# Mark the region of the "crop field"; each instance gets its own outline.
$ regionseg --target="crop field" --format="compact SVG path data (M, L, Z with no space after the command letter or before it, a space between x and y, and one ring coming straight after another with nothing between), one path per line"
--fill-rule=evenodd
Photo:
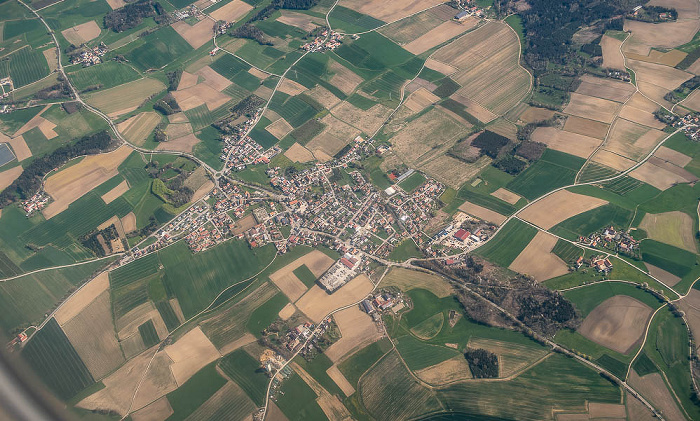
M570 243L563 240L558 240L554 247L552 248L551 252L555 254L565 262L569 263L576 259L584 254L584 250Z
M257 406L263 405L269 379L259 368L260 365L258 361L245 351L243 349L239 349L225 356L221 361L219 366L224 373L239 385Z
M297 128L304 124L308 120L318 113L322 108L316 109L306 101L305 102L306 97L301 95L292 97L285 98L286 94L276 94L270 104L270 109L276 112L289 123L292 127Z
M561 190L548 196L522 211L519 215L521 218L547 230L562 222L578 215L600 207L606 205L607 201L599 198L573 193L567 190Z
M358 390L361 395L362 401L370 414L376 419L387 419L402 420L416 417L422 414L440 410L440 403L429 390L420 385L410 374L403 365L397 353L392 351L364 376L360 382ZM392 387L385 387L388 383Z
M8 135L12 135L23 126L31 120L45 108L41 106L31 107L0 115L0 129Z
M277 400L276 404L290 420L326 420L327 418L319 405L316 401L317 396L314 391L298 373L284 381L281 388L281 395Z
M253 403L238 385L232 382L228 382L187 418L192 421L219 420L244 421L252 413L257 409Z
M9 334L17 328L41 321L46 313L51 311L67 293L70 289L78 285L96 270L104 265L108 261L102 261L66 268L49 270L24 276L11 281L1 282L0 287L0 306L5 310L0 317L0 327Z
M502 114L517 104L530 89L530 78L525 70L518 65L519 55L519 39L505 24L492 22L459 38L441 49L431 58L461 70L450 77L463 87L458 92L498 114Z
M385 354L392 349L391 342L387 339L383 339L369 345L353 354L338 366L341 372L351 385L356 386L364 373Z
M138 106L148 97L165 89L165 85L161 82L154 79L143 78L95 93L90 94L85 96L87 102L106 113L110 115L120 115L132 110Z
M251 67L251 66L234 56L229 54L223 54L209 66L214 70L221 75L232 81L237 74L248 71Z
M557 151L577 156L586 160L603 141L593 137L558 129L553 127L539 127L532 133L532 140L544 143L550 148Z
M443 22L452 18L455 11L451 8L443 6L439 6L398 21L380 29L378 31L400 45L404 45L423 35Z
M84 68L67 74L77 89L82 90L91 87L99 86L103 89L111 88L140 78L140 75L130 66L113 61L109 61L104 63Z
M269 323L261 327L258 326L264 317L275 317L284 304L282 304L276 312L266 315L258 314L253 320L253 316L258 308L265 303L273 299L277 295L277 291L270 283L266 283L253 291L243 299L233 304L228 304L214 316L209 318L200 324L204 333L209 337L214 345L219 349L223 349L227 345L241 339L246 333L248 324L253 323L256 330L251 331L251 333L259 334L262 329L267 327Z
M452 358L460 354L457 350L443 346L432 345L408 335L396 339L396 348L399 353L408 366L413 371L420 370L442 362ZM420 328L421 324L418 324L414 329ZM445 317L440 312L440 317Z
M384 278L381 285L384 286L395 286L404 291L416 288L425 289L433 293L439 298L443 298L452 294L452 287L446 280L436 275L420 272L394 266Z
M49 75L49 68L45 57L42 52L27 47L19 50L13 53L9 56L9 74L12 78L14 83L14 87L17 88L27 85Z
M695 224L694 220L688 214L678 211L655 214L646 213L639 226L642 229L647 232L649 238L664 243L687 250L694 253L697 251L693 228Z
M652 308L641 302L629 296L617 295L606 300L593 309L585 319L577 331L583 336L601 345L620 353L625 354L629 353L645 332L647 322L652 312Z
M554 354L541 363L512 380L503 382L463 382L439 390L438 395L445 405L455 412L469 414L473 416L483 415L503 419L547 419L551 417L552 406L562 410L584 410L586 401L618 403L620 394L618 388L584 365L560 355ZM576 384L577 388L571 388L570 384Z
M65 323L62 327L66 335L76 351L94 378L99 379L119 367L124 361L123 355L115 334L110 303L110 295L108 291L104 291L73 318Z
M554 228L554 232L570 239L575 239L580 235L586 236L598 230L610 225L621 228L627 228L632 221L633 211L609 203L591 210L581 213L566 220L558 224Z
M546 150L541 159L524 171L506 186L508 189L525 197L531 200L536 198L553 189L573 183L575 176L577 172L585 162L582 158L577 157L553 150Z
M160 341L154 325L152 320L147 321L138 327L138 331L141 337L146 348L150 348L152 346L156 344Z
M468 343L468 348L485 349L498 355L499 367L499 377L503 378L511 376L523 370L536 361L549 353L547 348L530 344L521 344L491 339L485 339L477 337L471 337Z
M434 337L439 333L443 326L445 319L444 315L441 311L440 313L434 315L415 326L411 331L414 335L421 339L430 339Z
M23 348L22 355L40 378L61 398L67 399L94 383L93 378L59 326L55 319L51 319L43 329L36 333L34 338Z
M145 43L127 54L127 58L143 69L158 69L181 57L184 54L192 51L192 47L171 27L164 27L149 35L144 38Z
M336 6L333 10L329 17L332 27L345 31L356 32L370 30L381 26L384 22L367 15L355 11L342 6Z
M206 401L226 384L226 380L216 371L216 363L212 362L199 371L180 387L167 395L168 400L174 412L173 416L169 419L178 420L183 420L203 405Z
M508 267L536 235L537 229L518 220L514 219L503 226L497 235L485 245L477 249L476 253L485 258L504 267Z
M4 144L0 144L0 167L10 162L15 159L15 155L6 143L2 143Z
M647 239L641 243L642 260L682 278L696 265L697 257L695 254L679 248L652 240Z
M530 276L538 281L542 281L559 276L564 275L568 273L568 267L565 262L558 258L556 254L550 253L557 242L557 238L545 232L539 231L532 240L518 256L513 261L509 266L509 269Z
M253 275L257 272L274 257L274 248L268 246L254 250L250 250L244 241L230 241L193 256L184 242L180 242L159 252L160 259L165 269L164 281L166 288L174 294L181 306L186 319L191 317L208 306L217 295L227 288Z

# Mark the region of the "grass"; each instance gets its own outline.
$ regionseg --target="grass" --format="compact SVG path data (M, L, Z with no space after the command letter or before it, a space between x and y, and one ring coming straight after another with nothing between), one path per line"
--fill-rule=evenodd
M212 362L199 371L176 390L167 394L167 398L174 413L167 420L172 421L185 419L204 403L227 382L216 370L216 362Z
M331 394L339 396L344 396L342 391L332 378L327 374L327 370L334 364L325 354L322 353L315 356L310 362L298 355L293 361L298 364L320 384L325 389Z
M162 300L160 301L155 301L155 305L165 324L169 332L173 330L181 324L171 305L169 301Z
M632 367L637 373L639 376L643 376L654 373L659 371L657 367L649 357L646 352L642 352L637 358L634 363Z
M59 397L63 399L68 399L87 387L94 383L94 379L65 335L53 317L45 327L37 332L32 339L24 348L21 354L32 368L35 374L39 376L48 387Z
M327 420L326 416L316 401L316 394L299 375L294 375L283 381L280 395L277 399L276 403L289 420Z
M39 113L44 108L41 106L37 106L35 107L24 108L5 114L0 114L0 127L2 131L9 135L13 134Z
M570 218L560 223L553 228L553 232L571 240L575 240L580 236L586 236L590 234L606 227L612 226L623 229L627 228L631 222L633 217L633 211L609 203L605 205L580 214Z
M14 87L17 88L27 85L49 75L49 68L43 53L29 48L23 48L9 55L9 73L13 80Z
M537 229L519 220L512 219L502 227L498 234L487 243L476 251L477 254L503 267L508 267L536 235Z
M449 386L439 391L438 395L447 407L458 413L468 414L472 417L483 415L489 415L498 419L546 419L551 417L551 409L554 405L561 410L580 410L586 401L619 403L620 395L619 388L600 376L594 371L572 359L557 354L553 354L537 366L508 382L482 382L474 383L466 382Z
M583 250L580 248L566 241L562 240L558 240L551 252L555 254L565 262L569 263L583 255Z
M523 25L522 18L516 14L512 14L505 19L504 22L511 26L518 36L521 44L522 50L525 51L526 44Z
M374 29L385 23L370 16L366 15L360 13L342 6L336 6L328 17L332 26L333 27L346 32L359 32Z
M315 119L312 119L290 132L290 136L294 138L298 142L302 145L304 145L324 130L326 126L322 123Z
M409 238L404 240L399 244L396 247L389 255L387 258L394 261L401 262L408 260L410 258L418 258L423 257L423 253L418 248L413 240Z
M14 333L17 329L33 324L37 324L43 320L45 315L55 308L58 303L74 288L79 285L94 272L108 263L109 259L87 263L82 265L59 269L54 269L23 276L13 280L0 283L0 306L3 310L0 314L0 326L7 334Z
M213 62L210 67L223 76L232 81L235 76L242 72L248 71L251 67L250 65L230 54L221 54L218 59Z
M269 326L274 321L278 318L279 313L289 302L288 298L284 294L280 292L261 305L252 312L246 324L246 329L250 332L257 336L260 336L260 332Z
M547 149L539 161L529 167L507 185L508 189L525 197L530 200L537 198L548 192L560 187L573 183L576 173L584 163L584 159L549 149Z
M410 369L415 371L435 365L461 354L457 350L443 346L434 345L426 343L410 335L406 335L396 339L396 348Z
M109 61L101 64L84 68L67 74L77 89L80 90L100 85L102 89L106 89L120 85L140 78L140 75L131 67L125 64L119 63L115 61Z
M402 189L408 193L412 192L422 184L425 182L426 178L419 172L415 172L402 181L399 185Z
M421 338L431 338L435 336L439 333L442 328L445 318L442 312L434 315L415 326L411 331L417 336Z
M652 240L646 238L641 244L642 259L646 262L665 270L682 278L687 274L698 264L697 259L697 255L679 248Z
M300 280L309 288L313 287L316 281L316 277L306 265L304 264L293 271L294 275Z
M144 44L134 49L126 55L128 59L139 67L145 70L150 69L158 69L165 66L185 54L193 50L191 46L170 26L165 26L143 38Z
M616 282L605 282L596 284L581 288L564 292L565 297L573 302L580 311L583 317L586 317L590 312L607 299L617 295L625 295L636 299L654 309L658 308L661 304L657 298L651 294L641 289L629 284Z
M146 348L149 348L160 342L160 340L154 326L153 321L149 319L149 320L138 327L138 330L141 337Z
M274 258L274 247L268 246L252 250L248 246L246 242L233 240L227 242L201 253L193 255L184 242L179 242L159 252L159 255L165 271L164 282L168 290L178 299L186 319L191 317L208 306L223 290L252 276L260 270ZM237 288L242 289L245 285L239 283Z
M257 406L262 406L265 400L265 396L269 380L262 370L258 361L242 349L239 349L223 357L220 363L220 367L223 372L240 386Z
M369 345L353 354L339 365L339 370L354 387L356 387L362 375L385 354L393 347L388 339L384 338Z

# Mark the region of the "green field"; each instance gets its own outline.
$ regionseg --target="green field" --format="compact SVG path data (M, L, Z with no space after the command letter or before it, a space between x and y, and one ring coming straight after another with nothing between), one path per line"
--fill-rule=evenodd
M215 121L211 113L206 104L201 105L191 109L184 112L192 126L193 130L197 131L202 129L210 125Z
M421 173L415 172L407 178L402 181L399 185L402 189L408 193L412 192L423 183L426 179Z
M269 104L270 109L276 112L286 120L292 127L297 128L301 126L323 109L313 108L317 105L309 102L310 98L302 94L291 97L278 91L273 97Z
M339 369L350 383L355 387L357 385L360 378L370 367L392 348L391 342L387 339L381 339L381 340L365 347L355 353L340 364Z
M573 290L567 291L563 294L571 301L572 301L581 312L582 316L585 317L597 306L607 299L617 295L625 295L636 299L654 309L658 308L661 304L657 298L651 294L641 289L629 284L616 282L606 282L588 286Z
M291 377L283 381L280 395L277 399L277 405L290 421L299 420L326 420L328 419L316 401L316 394L299 375L292 375Z
M5 133L9 135L13 134L35 116L44 109L41 105L35 107L30 107L14 111L12 113L0 114L0 129Z
M572 217L556 225L552 230L554 233L571 240L575 240L580 236L586 236L611 225L619 229L627 229L632 221L633 215L633 211L609 203L599 207Z
M159 342L160 340L154 326L153 321L149 319L149 320L138 327L138 330L141 337L146 348L153 346Z
M547 149L540 159L524 171L507 185L508 189L521 195L531 200L541 196L546 193L555 189L566 185L573 184L576 173L581 167L585 161L584 159L549 149Z
M418 258L423 257L423 254L419 248L418 248L413 240L409 238L404 240L396 246L396 248L391 252L387 258L391 260L399 262L403 262L411 258Z
M396 348L405 362L412 371L416 371L437 364L461 354L457 350L443 346L434 345L426 343L409 335L399 337L396 341Z
M245 72L252 67L238 58L230 54L222 54L209 66L223 76L232 81L235 76L241 72Z
M261 331L269 326L274 321L278 318L278 314L289 301L285 294L280 292L261 305L252 312L246 324L246 329L250 332L259 337Z
M110 277L111 297L115 315L118 318L124 315L138 306L148 301L149 298L148 287L149 282L155 279L159 279L158 269L160 264L157 253L152 253L137 260L110 272Z
M300 280L309 288L313 287L316 281L316 277L306 265L304 264L293 271L293 274Z
M84 68L67 74L77 89L82 90L91 87L99 86L103 89L106 89L139 79L141 77L131 66L113 61L109 61L104 63Z
M380 26L385 23L368 15L362 14L353 10L337 5L329 16L330 23L333 28L337 28L343 31L352 32L360 32L373 29Z
M159 252L160 259L164 267L165 274L163 279L167 289L178 299L186 319L188 319L211 304L218 295L227 288L237 284L255 274L273 259L275 252L273 245L251 250L246 242L233 240L219 245L204 252L193 255L184 242L179 242Z
M487 243L476 250L477 254L495 263L504 267L508 267L536 235L537 229L523 222L516 219L512 219L502 227L498 234Z
M504 382L482 382L474 383L466 382L447 387L438 392L439 397L446 407L455 412L475 417L488 415L497 419L525 419L538 420L551 418L552 406L562 410L582 410L586 401L615 403L619 403L620 397L619 388L603 378L594 371L574 360L558 354L554 354L543 362L510 381Z
M45 58L42 52L30 49L28 46L13 53L9 56L9 74L12 78L15 89L29 84L49 75L49 68Z
M435 336L439 333L442 328L445 318L442 312L440 312L430 317L412 328L411 331L413 333L417 336L421 338L431 338Z
M320 384L325 389L330 393L334 395L343 396L343 392L331 377L327 374L327 370L334 364L325 354L322 353L315 356L312 361L308 361L301 356L297 356L293 361L298 364Z
M220 367L223 372L240 386L253 401L256 405L261 406L264 404L269 378L264 374L260 368L260 363L243 349L239 349L225 356L220 363Z
M569 263L581 256L583 256L583 249L580 248L566 241L562 240L558 240L551 252L555 254L565 262Z
M192 51L192 47L170 26L165 26L143 38L144 44L134 49L126 55L129 60L144 70L151 69L158 69L181 57L184 54Z
M180 387L174 391L166 395L169 402L174 412L167 420L172 421L185 419L204 403L227 382L222 376L218 374L216 367L216 362L212 362L199 371Z
M35 374L39 376L50 389L60 398L67 399L94 383L94 380L84 364L56 321L52 318L41 330L36 333L23 349L22 355L32 368Z
M642 259L646 262L665 270L673 274L682 278L692 270L698 264L697 255L685 250L653 240L647 239L641 242Z
M0 327L7 333L11 333L18 329L43 320L45 314L54 309L56 305L66 297L72 289L79 285L94 272L108 263L110 259L87 263L82 265L45 271L23 276L13 280L0 283L0 306L3 310L0 314Z

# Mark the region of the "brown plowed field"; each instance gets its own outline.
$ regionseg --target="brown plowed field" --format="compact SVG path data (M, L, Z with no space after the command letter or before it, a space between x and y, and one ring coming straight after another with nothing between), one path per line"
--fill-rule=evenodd
M537 202L520 213L519 217L536 225L544 229L548 230L554 226L574 216L607 204L607 201L600 199L571 192L567 190L560 190Z
M545 232L539 231L536 235L510 265L508 269L524 274L528 275L540 282L555 277L567 274L569 272L566 263L557 256L550 252L557 242L557 238Z
M627 354L640 341L646 329L646 325L653 311L649 306L631 297L624 295L617 295L605 300L588 314L577 331L587 338L603 346L620 353Z

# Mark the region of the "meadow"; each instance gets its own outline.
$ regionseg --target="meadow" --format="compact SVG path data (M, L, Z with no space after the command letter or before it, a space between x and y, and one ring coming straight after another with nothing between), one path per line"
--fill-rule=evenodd
M276 402L278 406L289 420L326 420L328 419L316 401L316 394L299 375L293 375L285 380L281 388L281 393Z
M101 89L107 89L129 82L133 81L141 77L131 66L113 61L109 61L98 65L87 67L67 74L78 91L90 87L100 86Z
M353 354L339 365L340 371L353 386L357 386L360 379L365 372L393 347L388 339L382 339L369 345Z
M647 239L641 242L642 259L646 262L665 270L673 274L682 278L692 270L697 264L697 255L685 250L653 240Z
M49 75L49 68L45 58L42 52L30 49L28 46L13 53L9 56L9 73L13 80L15 89L29 84Z
M170 26L166 26L143 38L145 43L126 54L128 59L144 70L151 69L158 69L163 67L194 49Z
M219 366L224 373L241 387L256 405L261 406L264 402L269 379L263 372L258 361L242 349L239 349L223 357Z
M333 10L329 17L332 26L346 32L360 32L370 30L381 26L384 22L367 15L355 11L342 6L336 6Z
M553 232L561 236L575 241L579 236L586 236L603 228L611 226L621 229L627 229L632 221L633 213L631 210L620 207L613 204L607 204L572 217L560 223L553 228Z
M174 412L167 420L173 421L185 419L202 405L215 393L225 385L226 381L217 371L216 366L217 362L212 362L199 371L176 390L167 394L167 398Z

